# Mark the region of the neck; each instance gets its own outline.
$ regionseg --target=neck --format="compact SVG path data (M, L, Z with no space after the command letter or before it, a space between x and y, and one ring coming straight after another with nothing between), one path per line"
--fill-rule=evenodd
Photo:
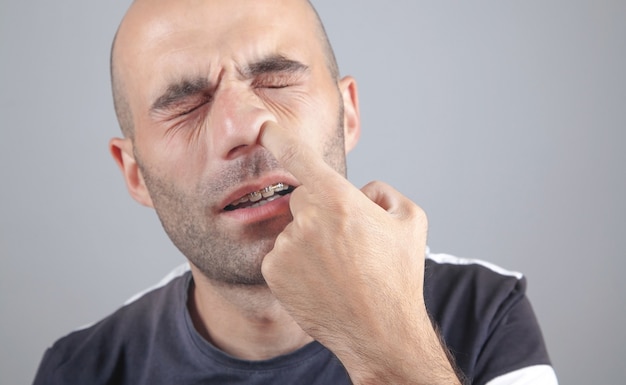
M190 288L188 307L196 330L206 339L218 348L231 356L247 360L264 360L290 353L313 341L299 326L284 309L271 293L268 287L263 285L249 287L229 285L213 282L192 266L194 283Z

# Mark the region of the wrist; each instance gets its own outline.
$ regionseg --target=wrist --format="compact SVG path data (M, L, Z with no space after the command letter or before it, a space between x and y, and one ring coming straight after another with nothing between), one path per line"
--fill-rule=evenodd
M463 384L463 375L456 367L452 356L431 323L429 317L425 315L425 320L407 332L394 331L388 333L387 338L367 342L351 340L353 346L344 352L338 351L337 355L344 365L355 385L386 384L446 384Z

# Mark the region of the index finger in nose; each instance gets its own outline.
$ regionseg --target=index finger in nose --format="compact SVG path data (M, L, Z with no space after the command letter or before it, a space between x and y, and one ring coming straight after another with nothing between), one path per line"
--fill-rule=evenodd
M292 131L284 128L272 121L268 121L263 124L259 138L260 145L267 149L279 162L284 168L292 174L302 184L306 186L309 191L314 191L333 181L339 174L326 163L320 154L319 154L307 143L302 138Z

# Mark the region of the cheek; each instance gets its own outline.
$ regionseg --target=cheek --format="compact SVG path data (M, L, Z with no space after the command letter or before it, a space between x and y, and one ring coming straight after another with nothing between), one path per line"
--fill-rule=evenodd
M294 124L306 117L314 108L314 103L310 96L301 90L296 90L278 89L280 90L263 91L257 93L264 106L279 122L285 125L290 123Z
M311 104L307 110L307 120L305 124L306 132L311 141L310 144L315 145L319 151L325 150L328 146L329 141L335 142L343 137L342 133L343 119L341 106L334 97L327 96L325 99L321 98L317 99Z
M164 181L168 181L173 184L187 190L193 187L196 180L197 182L204 171L207 164L206 146L198 146L190 145L189 142L180 137L158 137L154 136L142 138L141 144L138 148L138 156L142 160L143 166L160 179Z
M330 135L336 135L337 126L342 122L339 120L340 108L336 93L314 93L306 91L286 93L280 96L265 100L266 107L276 118L279 124L291 129L298 130L309 143L314 146L322 145L326 138Z

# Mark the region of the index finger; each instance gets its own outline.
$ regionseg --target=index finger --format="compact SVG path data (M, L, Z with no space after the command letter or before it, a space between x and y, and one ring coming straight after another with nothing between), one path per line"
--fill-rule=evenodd
M341 175L327 164L321 155L317 152L297 134L280 126L276 122L268 121L263 124L259 137L259 143L271 153L285 169L291 173L300 183L306 186L309 191L315 191L330 183L335 183L337 176L344 180Z

